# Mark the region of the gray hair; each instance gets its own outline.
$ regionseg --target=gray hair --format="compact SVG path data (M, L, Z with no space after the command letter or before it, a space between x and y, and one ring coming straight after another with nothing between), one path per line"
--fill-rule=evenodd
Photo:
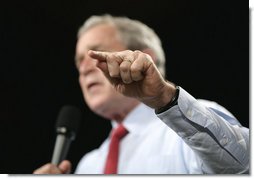
M91 28L97 25L102 24L110 24L114 26L118 31L124 45L130 50L141 50L141 51L147 48L152 49L154 52L156 56L156 65L159 70L164 77L165 75L165 55L163 50L162 47L161 41L158 36L154 31L154 30L149 27L141 22L140 21L131 19L127 17L114 17L108 14L107 14L99 16L97 15L92 16L86 20L82 26L80 28L78 32L78 38L84 33Z

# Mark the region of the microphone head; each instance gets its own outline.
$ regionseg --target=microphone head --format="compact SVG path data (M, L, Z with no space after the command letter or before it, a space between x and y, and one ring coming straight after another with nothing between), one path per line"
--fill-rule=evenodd
M62 107L58 115L58 117L56 123L56 129L58 133L64 133L62 134L69 133L76 135L75 134L77 133L81 119L82 119L82 114L79 108L78 108L74 106L67 105Z

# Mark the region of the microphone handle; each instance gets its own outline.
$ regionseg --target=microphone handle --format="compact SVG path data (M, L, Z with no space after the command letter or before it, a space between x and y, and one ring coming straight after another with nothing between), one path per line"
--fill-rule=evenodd
M63 160L66 158L71 142L71 139L62 134L58 134L57 136L55 145L53 154L51 162L52 164L57 165Z

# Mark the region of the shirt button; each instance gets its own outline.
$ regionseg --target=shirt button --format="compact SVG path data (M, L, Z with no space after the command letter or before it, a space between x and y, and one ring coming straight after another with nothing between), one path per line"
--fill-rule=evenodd
M223 137L220 141L220 144L224 146L228 143L228 138L227 137Z
M188 110L186 114L186 115L190 120L192 116L192 110Z

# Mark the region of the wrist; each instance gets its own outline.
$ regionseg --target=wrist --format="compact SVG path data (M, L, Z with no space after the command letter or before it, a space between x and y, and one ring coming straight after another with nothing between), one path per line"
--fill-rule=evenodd
M173 88L172 89L172 84L169 85L171 85L170 89L169 87L163 96L165 96L160 100L163 102L159 104L161 105L155 108L155 112L156 114L161 113L167 110L176 105L177 105L178 98L179 94L179 87L173 84Z
M162 85L160 87L156 88L160 90L156 90L156 95L155 95L151 97L147 97L139 100L148 106L156 110L161 108L167 105L175 95L176 91L176 87L173 83L166 81L164 81Z

